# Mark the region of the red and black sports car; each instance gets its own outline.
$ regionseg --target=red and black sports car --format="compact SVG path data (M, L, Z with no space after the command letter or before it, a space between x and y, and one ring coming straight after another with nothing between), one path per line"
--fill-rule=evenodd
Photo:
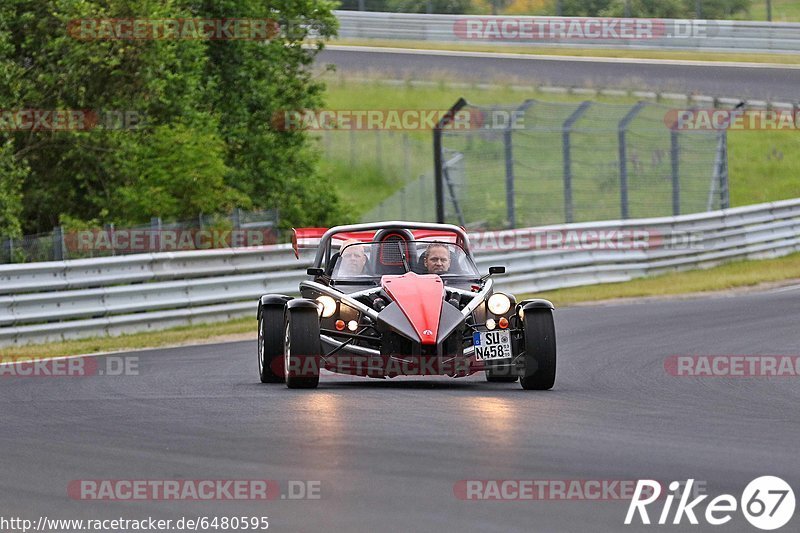
M552 305L548 300L532 299L517 302L513 295L494 291L492 276L506 272L503 266L490 267L487 275L480 274L470 253L468 236L463 229L450 225L407 222L388 222L334 227L328 230L315 228L295 230L295 253L303 243L319 243L313 266L307 270L310 280L300 282L300 299L275 293L261 296L258 306L258 359L260 379L265 383L285 382L289 388L313 388L319 385L321 368L335 373L377 378L429 375L464 377L483 370L489 382L519 382L525 390L545 390L553 388L556 370L556 344Z

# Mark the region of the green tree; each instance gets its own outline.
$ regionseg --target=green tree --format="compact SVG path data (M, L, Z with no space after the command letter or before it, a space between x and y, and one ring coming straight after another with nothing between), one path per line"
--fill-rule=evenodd
M134 129L108 129L105 123L88 131L0 131L0 170L7 169L0 191L0 211L19 214L24 232L48 231L62 219L122 223L147 222L151 216L180 217L227 212L233 205L273 208L297 217L286 224L323 223L338 215L336 197L316 173L316 156L304 132L272 132L269 118L275 109L321 106L323 86L313 80L310 69L316 50L305 50L300 43L312 28L323 39L336 31L330 3L305 0L241 1L157 0L5 0L0 7L0 99L3 109L97 109L102 120L112 109L132 112L144 121ZM70 22L77 19L132 18L267 18L281 20L284 30L269 41L139 40L85 40L69 33ZM20 189L22 210L13 201Z

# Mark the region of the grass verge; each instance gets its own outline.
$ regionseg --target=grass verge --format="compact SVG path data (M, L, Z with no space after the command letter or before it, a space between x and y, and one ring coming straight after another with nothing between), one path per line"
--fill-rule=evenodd
M672 50L644 50L589 48L565 48L534 46L502 45L463 43L441 43L425 41L409 41L366 39L341 39L329 43L335 45L392 48L441 50L452 51L502 53L575 57L590 57L636 59L702 61L795 65L800 64L800 54L766 54L731 52L703 52Z
M353 217L358 217L420 174L432 174L432 159L431 131L395 132L363 132L329 131L323 145L327 147L323 168L328 173ZM389 85L377 79L355 80L331 75L326 80L328 86L327 107L331 109L448 109L460 96L475 104L519 103L528 98L551 102L577 103L589 99L598 102L632 104L639 99L629 96L616 96L542 93L535 88L509 84L486 86L465 85L457 86L440 81L423 84L412 83ZM768 131L729 131L729 165L731 206L739 206L800 197L800 141L800 134L794 130ZM556 169L551 177L559 181L562 162L559 135L551 139L554 145L542 144L531 152L537 159L537 166L543 169ZM675 108L687 107L687 103L671 102L667 106ZM401 142L402 135L408 136L409 142ZM612 137L609 142L617 143Z
M534 295L551 300L558 306L567 306L572 304L624 298L657 297L675 295L721 291L755 286L766 283L800 279L800 253L796 253L781 258L732 262L710 269L671 273L619 283L596 285L555 290Z

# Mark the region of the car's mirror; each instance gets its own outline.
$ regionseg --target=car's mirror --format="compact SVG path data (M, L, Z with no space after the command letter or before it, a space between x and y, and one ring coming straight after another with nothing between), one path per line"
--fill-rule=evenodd
M324 274L324 269L322 268L308 268L307 270L307 274L311 276L317 277L325 275Z
M506 268L503 266L491 266L493 267L489 267L489 274L492 275L499 274L503 274L506 272Z

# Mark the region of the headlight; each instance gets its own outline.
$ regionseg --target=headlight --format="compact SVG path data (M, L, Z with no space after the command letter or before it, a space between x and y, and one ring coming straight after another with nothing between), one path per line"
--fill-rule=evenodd
M488 308L493 314L498 315L502 315L508 312L511 306L510 299L505 295L501 293L496 293L491 296L488 300L487 304Z
M336 301L332 297L325 295L321 295L316 300L321 306L321 316L327 318L331 317L336 311Z

